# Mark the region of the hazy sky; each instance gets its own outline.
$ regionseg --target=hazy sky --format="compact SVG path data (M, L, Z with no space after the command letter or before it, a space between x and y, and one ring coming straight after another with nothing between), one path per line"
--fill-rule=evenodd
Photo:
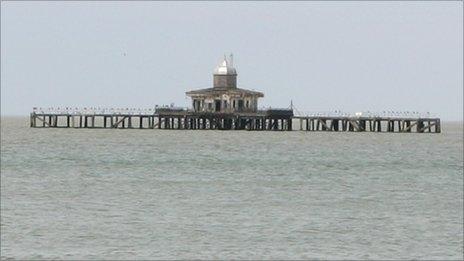
M26 115L35 107L81 106L152 107L157 104L191 105L185 94L189 89L212 87L212 71L225 52L233 52L240 87L262 91L266 94L260 105L286 108L292 99L298 109L308 111L342 110L346 112L396 110L432 111L445 120L463 120L463 2L457 2L184 2L1 2L1 103L2 115Z

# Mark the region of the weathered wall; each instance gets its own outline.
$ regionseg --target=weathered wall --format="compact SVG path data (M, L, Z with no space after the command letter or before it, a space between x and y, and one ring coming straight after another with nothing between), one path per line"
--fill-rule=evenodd
M214 87L227 87L236 88L237 86L237 76L235 75L214 75L214 79L213 84Z

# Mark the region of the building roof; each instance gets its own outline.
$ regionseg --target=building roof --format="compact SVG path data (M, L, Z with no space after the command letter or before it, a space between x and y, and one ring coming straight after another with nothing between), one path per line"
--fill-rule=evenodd
M187 92L186 93L187 96L196 95L220 95L228 93L233 94L239 94L252 95L260 97L264 97L264 94L261 92L243 89L237 88L217 87L213 87L215 88L209 88L194 90Z

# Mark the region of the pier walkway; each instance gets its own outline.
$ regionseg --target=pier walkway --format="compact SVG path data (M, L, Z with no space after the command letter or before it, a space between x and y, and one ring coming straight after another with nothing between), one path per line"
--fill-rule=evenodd
M441 133L440 119L426 115L388 115L364 114L358 113L354 115L337 113L294 115L293 109L269 109L251 113L211 113L195 112L184 108L166 107L159 107L150 109L97 109L93 108L75 109L66 108L62 109L34 109L30 116L30 127L37 128L90 128L113 129L166 129L199 130L213 129L226 130L254 130L258 131L271 130L289 131L295 129L305 131L351 132L428 133Z
M398 132L402 133L413 132L421 133L426 132L441 133L441 128L440 119L436 118L405 118L383 117L336 117L314 116L297 116L293 118L299 120L299 129L306 131L339 131L362 132Z
M128 109L92 110L88 109L80 110L34 110L30 115L30 126L37 128L109 128L130 129L134 128L143 129L188 129L192 130L201 129L238 130L292 130L292 121L293 111L286 109L272 109L264 110L252 113L247 112L221 113L195 112L184 108L164 107L142 110L138 109Z

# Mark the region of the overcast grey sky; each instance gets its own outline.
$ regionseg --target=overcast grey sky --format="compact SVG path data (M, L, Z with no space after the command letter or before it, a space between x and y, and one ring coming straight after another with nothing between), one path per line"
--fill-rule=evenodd
M152 107L157 104L191 105L184 92L192 89L212 87L212 70L225 52L233 52L240 87L263 91L265 96L260 105L286 108L292 99L297 109L309 111L343 110L348 112L393 110L428 111L436 113L444 120L463 120L463 2L173 2L1 2L1 103L2 115L26 115L35 107L81 106Z

